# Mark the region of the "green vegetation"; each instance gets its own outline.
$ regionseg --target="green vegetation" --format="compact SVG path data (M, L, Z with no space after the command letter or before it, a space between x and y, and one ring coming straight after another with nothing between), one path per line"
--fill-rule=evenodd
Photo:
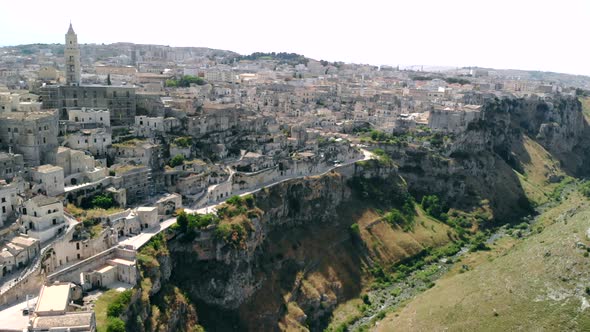
M561 201L565 189L571 184L575 182L575 179L569 176L567 176L563 178L563 179L554 189L551 193L548 194L550 199L556 201Z
M281 63L286 63L294 65L299 64L307 64L308 60L305 56L299 54L293 53L281 52L277 53L273 52L268 53L262 52L254 52L252 54L240 57L240 60L277 60Z
M169 161L169 166L174 167L175 167L179 166L183 164L185 160L184 155L180 154L179 154L175 156Z
M192 144L192 137L188 136L184 136L186 137L179 137L175 139L174 139L173 143L178 146L181 147L185 147L183 148L190 147Z
M394 208L392 209L384 215L384 220L392 226L398 226L402 227L406 231L410 231L413 225L414 220L416 213L413 199L407 199L403 204L400 210Z
M404 184L396 179L387 178L385 179L377 177L368 178L360 177L354 177L348 181L348 185L357 193L360 195L362 200L369 201L382 207L388 208L392 207L401 208L414 205L413 197L408 193Z
M463 85L472 83L469 80L460 78L456 78L450 77L451 78L447 78L443 79L449 84L458 84Z
M200 77L193 76L189 75L185 75L178 79L170 79L166 80L165 85L166 83L166 87L190 87L190 84L203 85L205 84L205 81Z
M587 182L582 183L579 188L580 193L585 196L585 197L590 198L590 181L585 181Z
M426 248L419 253L413 256L391 265L388 267L383 267L376 262L368 271L374 279L371 288L376 289L384 288L390 286L392 282L400 281L406 278L412 273L420 270L430 263L435 262L444 257L449 257L454 255L460 251L463 245L463 241L457 241L438 248ZM435 266L419 272L416 276L425 282L429 281L431 276L439 269Z
M576 241L587 231L590 214L587 201L573 192L569 198L537 217L536 225L545 227L542 232L535 232L522 239L516 240L510 237L499 238L489 251L465 254L447 276L437 280L437 286L413 299L402 309L390 315L378 325L377 331L398 331L412 330L429 331L436 330L443 326L450 331L462 330L467 331L551 330L586 331L590 329L590 317L587 313L585 294L590 261L584 254L587 250L575 246ZM560 216L567 216L567 222L559 221Z
M118 317L122 315L129 304L131 299L132 294L132 290L125 290L118 295L112 302L108 304L107 309L107 316L112 317Z
M95 304L95 311L97 328L98 332L107 332L114 331L112 332L125 331L125 325L120 317L125 311L130 302L132 294L132 290L126 290L122 292L112 289L102 294L97 300Z
M445 141L452 139L452 136L446 136L441 133L433 133L431 129L426 126L422 125L416 128L415 130L398 133L388 133L377 130L362 130L358 133L361 135L361 142L365 142L402 146L404 146L411 142L418 143L429 142L433 147L438 148L442 147Z
M427 214L437 219L445 221L447 220L447 214L442 212L445 210L437 195L428 195L423 197L421 203L422 207Z
M180 232L184 233L185 235L183 239L187 241L192 241L196 236L198 231L207 227L212 224L218 224L220 220L218 216L212 213L206 214L188 214L182 209L177 216L177 222Z
M106 328L106 332L124 332L126 331L125 326L125 324L123 320L117 317L116 318L110 317L108 319L108 324Z
M151 238L140 250L137 255L137 259L141 267L153 268L159 266L158 257L165 256L169 254L165 238L162 232ZM146 289L143 286L142 289Z
M102 193L104 194L99 194L82 199L80 206L83 209L95 209L95 208L107 210L112 208L117 205L112 194L108 193Z

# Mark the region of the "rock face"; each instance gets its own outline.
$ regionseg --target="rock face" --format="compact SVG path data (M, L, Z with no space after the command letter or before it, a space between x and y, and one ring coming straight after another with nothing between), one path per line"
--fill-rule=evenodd
M354 221L352 217L342 217L342 211L351 200L352 190L347 182L351 175L366 177L379 177L385 187L405 189L394 167L376 167L374 162L371 166L353 165L349 169L316 177L292 180L263 190L255 194L256 206L264 212L261 218L253 218L254 229L249 236L246 248L236 249L206 236L207 241L196 240L190 245L174 240L169 246L174 264L171 281L186 292L195 302L206 327L213 327L217 330L244 330L271 331L279 329L278 322L286 316L293 321L283 323L320 328L340 301L359 295L362 264L359 251L351 237L350 226ZM340 262L328 261L333 273L315 273L324 268L328 255L341 254ZM203 251L202 247L211 245L208 241L214 242L215 257L195 254Z
M166 242L163 241L161 248L151 256L144 255L144 261L140 264L141 277L139 289L135 289L129 308L126 314L126 329L132 331L152 331L171 332L179 330L187 331L198 328L196 311L194 307L179 289L168 282L172 271L171 258L166 248Z
M410 146L381 146L399 166L399 173L407 181L409 190L418 197L429 194L435 193L442 197L450 207L465 209L478 205L484 200L489 204L497 221L505 222L530 213L531 208L517 177L511 169L523 172L522 163L529 160L523 142L525 135L538 143L560 161L562 167L572 175L584 175L590 173L590 144L588 144L589 128L583 116L579 100L572 98L565 97L552 100L532 99L511 99L491 100L484 105L482 119L469 124L467 131L458 135L443 149L437 151L422 147ZM553 170L547 169L547 181L560 181L560 177L553 174Z
M264 213L251 219L252 227L244 246L239 249L213 237L214 230L204 230L191 243L175 240L168 242L169 253L158 255L158 263L144 269L141 299L138 294L134 320L147 322L135 330L148 331L155 326L166 331L181 329L196 322L195 306L205 327L218 331L245 330L253 331L298 330L321 330L337 304L344 300L359 296L364 267L381 258L366 254L370 247L355 240L349 227L360 218L355 212L366 208L355 197L364 193L356 192L348 183L352 177L374 178L384 197L392 197L409 191L419 200L422 195L438 194L448 206L470 211L483 205L492 211L494 220L502 223L515 220L531 212L531 207L514 170L520 170L527 157L522 143L525 135L538 143L562 162L565 168L573 174L588 174L588 145L585 141L588 130L577 99L561 98L553 100L527 99L493 100L484 105L482 120L471 123L467 131L457 136L441 150L409 145L385 145L380 147L393 159L393 164L375 162L355 165L323 176L288 181L262 190L254 195L256 206ZM176 300L165 305L172 310L152 309L151 302L158 303L163 293ZM420 251L418 246L404 253L408 257ZM190 301L178 294L186 294Z

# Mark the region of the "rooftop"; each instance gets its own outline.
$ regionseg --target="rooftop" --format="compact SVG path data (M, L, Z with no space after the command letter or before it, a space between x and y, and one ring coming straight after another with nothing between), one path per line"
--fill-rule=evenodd
M10 242L15 244L24 248L26 248L33 245L39 241L36 239L22 236L18 236L10 240Z
M92 324L94 313L89 311L87 312L71 312L64 315L50 316L43 316L35 317L32 322L32 327L39 329L48 329L62 327L66 328L69 327L83 327L88 326L89 328Z
M47 165L42 165L37 167L35 170L36 172L43 173L49 173L63 171L63 170L61 167L49 164L45 164Z
M0 119L7 120L17 120L28 121L41 119L49 117L52 117L57 113L53 110L43 110L45 111L23 112L6 112L0 113Z
M48 197L43 195L39 195L34 197L30 200L32 201L39 207L57 203L61 203L61 202L58 198L54 197Z
M113 263L119 265L131 266L135 265L135 262L133 261L121 258L115 258L110 260L107 262Z
M39 312L66 311L67 307L70 297L70 283L62 283L60 284L48 285L44 285L41 290L35 311L35 312Z

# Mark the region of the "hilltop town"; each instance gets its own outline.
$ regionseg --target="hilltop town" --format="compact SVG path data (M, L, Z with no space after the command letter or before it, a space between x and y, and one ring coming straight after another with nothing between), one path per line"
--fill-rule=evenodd
M378 144L409 147L422 151L435 150L447 156L477 142L459 140L468 129L484 119L484 104L507 97L548 102L557 96L576 98L590 89L590 78L572 75L477 68L460 68L438 72L317 60L291 53L255 53L244 56L230 51L122 43L107 45L82 44L70 23L63 45L29 45L0 48L0 306L0 321L7 329L37 331L52 329L94 331L97 323L94 308L97 291L130 289L139 281L138 250L160 233L171 237L178 231L177 216L182 213L210 215L232 197L247 195L286 181L330 173L362 161L387 159ZM214 231L215 223L202 227ZM202 255L215 256L215 249Z

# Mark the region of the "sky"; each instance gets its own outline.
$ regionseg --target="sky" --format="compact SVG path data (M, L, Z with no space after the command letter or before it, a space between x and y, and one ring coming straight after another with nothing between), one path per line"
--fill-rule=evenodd
M218 0L214 1L198 0L135 1L113 0L90 1L46 0L15 1L0 0L0 8L11 8L0 18L0 46L36 43L63 43L70 19L78 36L79 43L102 43L125 42L218 48L247 54L258 51L294 52L316 59L383 65L434 65L458 67L469 66L551 71L575 74L590 75L590 44L587 36L590 31L590 0L380 0L312 0Z

